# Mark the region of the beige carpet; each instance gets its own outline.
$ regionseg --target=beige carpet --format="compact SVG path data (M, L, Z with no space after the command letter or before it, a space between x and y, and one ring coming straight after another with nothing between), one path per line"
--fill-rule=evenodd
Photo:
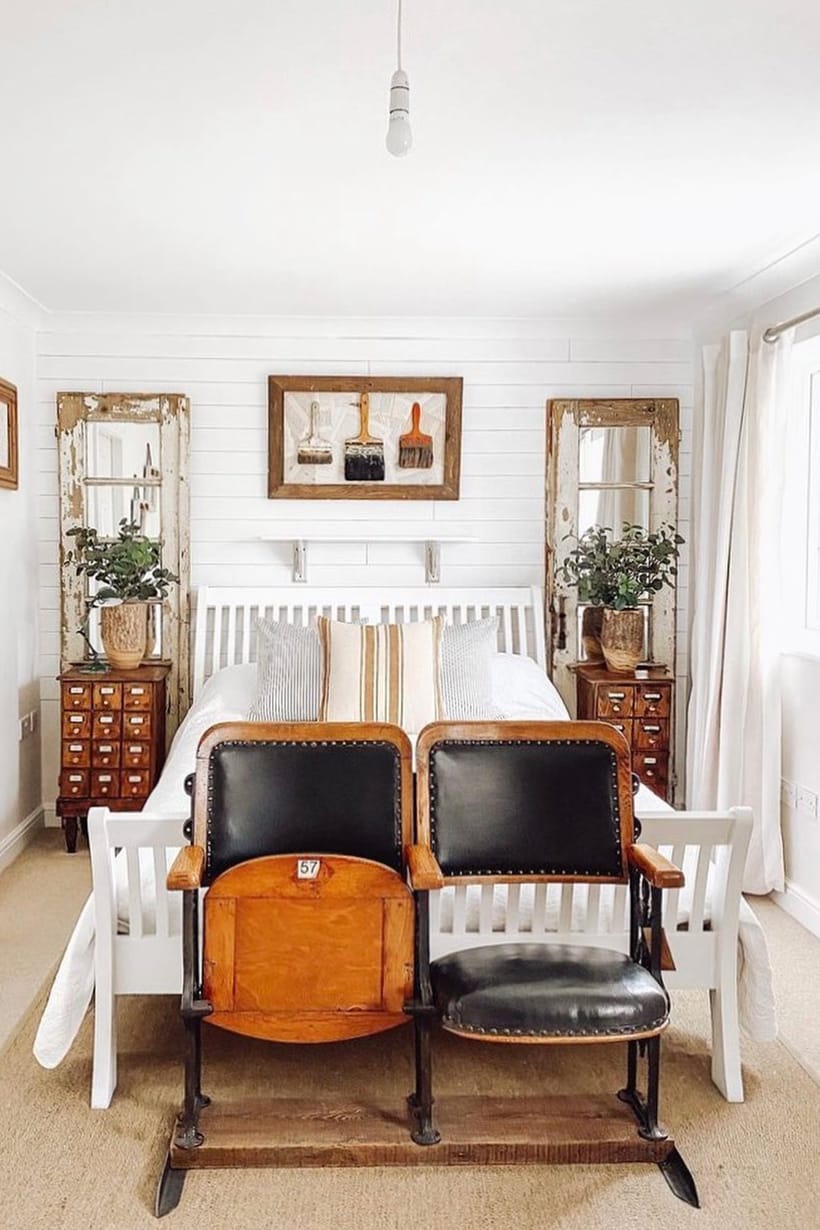
M664 1116L696 1178L703 1208L695 1211L675 1199L655 1166L462 1168L230 1171L188 1174L180 1207L165 1220L166 1227L335 1230L454 1227L476 1230L560 1227L569 1230L654 1230L672 1226L702 1230L806 1230L820 1225L820 1170L817 1165L820 1089L779 1043L745 1046L746 1104L730 1107L709 1081L703 995L689 992L675 997L676 1025L667 1042L662 1097ZM65 1063L52 1073L37 1067L30 1050L39 1003L0 1057L0 1223L5 1230L108 1230L157 1226L150 1209L181 1087L177 1006L173 999L122 1000L120 1085L109 1111L89 1110L91 1019ZM359 1097L371 1090L393 1091L398 1101L411 1085L410 1031L403 1031L344 1045L288 1048L243 1040L206 1027L206 1090L215 1098L326 1090L329 1084ZM537 1048L489 1046L438 1036L436 1050L440 1091L537 1092L617 1088L622 1076L620 1047Z

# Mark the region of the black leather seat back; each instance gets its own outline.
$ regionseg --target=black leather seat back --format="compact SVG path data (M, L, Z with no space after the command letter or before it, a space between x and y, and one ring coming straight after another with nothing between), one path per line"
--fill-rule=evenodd
M207 883L237 863L261 856L302 852L349 855L373 860L402 871L402 780L399 749L389 742L229 739L213 745L204 766L201 762L197 772L207 771L206 875ZM197 802L204 797L197 788Z
M616 752L608 742L595 740L445 739L437 740L429 749L429 823L432 848L445 876L492 875L534 875L625 880L626 869L621 826Z

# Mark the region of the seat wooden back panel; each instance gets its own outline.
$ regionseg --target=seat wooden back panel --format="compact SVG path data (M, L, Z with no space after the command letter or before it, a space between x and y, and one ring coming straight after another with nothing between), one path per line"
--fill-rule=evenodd
M234 866L215 880L206 898L203 954L204 994L215 1010L207 1020L231 1031L276 1041L334 1041L375 1033L407 1022L403 1007L413 995L413 902L410 890L398 874L383 865L351 857L316 855L273 855Z

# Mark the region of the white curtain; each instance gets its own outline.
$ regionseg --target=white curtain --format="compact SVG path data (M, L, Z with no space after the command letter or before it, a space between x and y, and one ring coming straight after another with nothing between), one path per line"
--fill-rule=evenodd
M688 714L687 751L687 802L692 809L749 805L754 809L755 823L744 879L744 891L761 894L783 888L783 859L780 826L781 725L779 657L781 534L785 427L788 407L787 376L791 337L772 345L761 342L752 354L747 333L736 330L720 344L703 348L703 400L695 423L693 540L691 546L692 626L690 655L692 684Z

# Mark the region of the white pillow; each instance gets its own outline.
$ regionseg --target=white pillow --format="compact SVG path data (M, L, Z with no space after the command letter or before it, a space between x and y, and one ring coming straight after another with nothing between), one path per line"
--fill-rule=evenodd
M496 653L491 661L493 700L505 719L569 720L569 713L560 695L541 667L532 659L523 655L508 653Z

